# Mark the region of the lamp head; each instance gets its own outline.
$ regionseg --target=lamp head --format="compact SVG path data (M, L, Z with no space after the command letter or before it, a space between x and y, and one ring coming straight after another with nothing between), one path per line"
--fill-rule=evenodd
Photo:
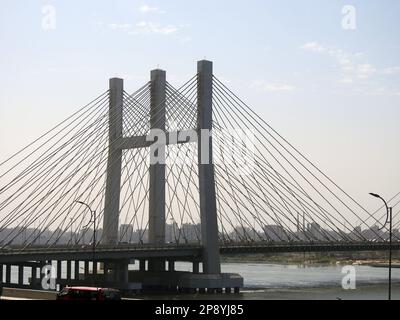
M382 198L377 194L373 193L369 193L370 195L377 198Z

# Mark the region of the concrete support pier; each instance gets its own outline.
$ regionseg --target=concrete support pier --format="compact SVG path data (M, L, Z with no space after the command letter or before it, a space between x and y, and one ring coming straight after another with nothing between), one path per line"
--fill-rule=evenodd
M87 280L88 280L89 274L89 261L85 260L84 263L84 279Z
M12 266L11 264L7 264L6 266L5 264L6 272L5 283L10 284L11 282L11 270Z
M24 284L24 267L21 263L19 266L18 264L18 285L23 286Z
M168 271L172 272L175 271L175 261L170 259L169 261L168 259Z
M57 265L56 269L57 275L57 281L61 280L62 276L62 262L59 260L58 259L56 265Z
M67 272L66 277L67 280L71 280L71 261L67 260L66 262L67 268L66 267Z
M80 261L74 261L74 280L79 280L80 276L79 278L80 271L79 264Z

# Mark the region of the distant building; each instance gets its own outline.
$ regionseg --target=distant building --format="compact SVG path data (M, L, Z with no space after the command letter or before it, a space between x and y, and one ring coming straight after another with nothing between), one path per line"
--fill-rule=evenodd
M82 228L80 232L79 231L78 242L80 244L90 244L92 240L93 234L93 230L89 228L85 227L86 228Z
M354 228L348 235L348 237L352 240L356 241L357 240L362 240L362 231L361 226L358 226Z
M264 228L264 234L267 240L274 241L285 241L289 240L284 228L282 226L278 225L265 225Z
M325 232L324 231L319 224L315 222L312 222L307 224L307 232L308 236L314 239L320 240L325 239L326 236L324 236Z
M367 229L362 231L362 236L368 240L376 240L380 239L381 236L382 238L383 233L380 229L379 231L379 226L375 225L374 225Z
M173 224L166 224L165 233L165 239L166 243L175 243L178 236L177 234L178 230L178 226L176 222L171 223Z
M180 229L181 231L181 238L184 238L181 240L186 240L189 242L194 242L199 240L200 238L200 225L198 224L191 224L185 223L183 224L182 224Z
M129 243L133 242L133 226L130 224L122 224L120 225L119 234L119 242L122 243Z
M241 241L245 241L257 238L254 230L248 227L237 226L230 234L229 232L229 237L231 240L240 242Z
M147 243L148 241L148 229L137 229L133 234L133 243Z

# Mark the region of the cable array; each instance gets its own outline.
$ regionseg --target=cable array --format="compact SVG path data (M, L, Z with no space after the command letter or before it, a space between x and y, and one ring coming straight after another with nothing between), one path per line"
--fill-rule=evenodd
M236 240L245 241L266 240L271 241L352 241L383 240L385 234L371 227L371 223L379 223L376 215L370 213L349 195L258 115L219 80L213 77L213 110L214 124L213 129L216 181L218 196L219 214L223 225L230 225L236 232ZM229 233L222 236L226 240L231 241ZM354 225L353 221L358 221L359 225Z
M370 213L284 138L218 79L213 76L213 121L212 140L219 236L221 242L295 242L379 241L387 239L387 232L371 226L380 224L385 214L382 207ZM93 228L87 208L77 205L78 200L87 203L96 213L96 240L101 244L104 234L103 225L108 153L121 147L110 143L119 143L125 138L148 135L150 130L151 86L149 82L131 94L123 92L123 117L121 137L111 142L108 136L109 126L120 119L109 117L109 90L104 92L69 117L0 164L0 249L12 245L19 245L22 249L35 245L48 246L85 244L93 241ZM199 196L198 149L196 141L185 143L170 143L166 148L165 207L166 241L177 243L201 242L201 230ZM120 195L119 224L119 241L129 243L147 243L148 237L150 148L135 148L122 150L120 194L114 190L114 196ZM187 130L197 131L197 98L198 80L196 75L178 88L166 83L165 99L156 108L155 116L165 108L167 134L174 134ZM400 216L400 192L388 201L394 209L394 218ZM400 220L392 226L399 228Z

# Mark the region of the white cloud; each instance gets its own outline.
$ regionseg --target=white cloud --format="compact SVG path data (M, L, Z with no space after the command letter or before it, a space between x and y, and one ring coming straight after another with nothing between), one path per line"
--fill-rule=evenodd
M179 38L182 43L188 43L192 41L192 37L188 36L183 37Z
M355 81L351 78L343 78L338 81L338 82L342 84L351 84Z
M372 76L377 71L376 68L369 64L359 64L358 66L357 64L356 74L358 78L362 79L366 79Z
M108 24L108 27L113 30L127 30L131 28L133 26L130 24L122 24L110 23L112 24Z
M273 84L268 84L264 86L267 91L291 91L295 89L295 87L290 85L284 84L277 84L279 85Z
M400 74L400 67L398 66L394 67L390 67L383 69L382 73L386 75L389 75Z
M389 88L384 86L380 86L380 87L375 88L372 90L368 91L368 93L366 94L373 96L384 96L382 95L389 96L400 96L400 91L396 88Z
M152 7L148 5L143 5L139 7L139 11L143 13L147 13L160 11L158 7Z
M148 34L153 34L168 35L176 33L180 29L179 26L173 25L163 25L159 23L145 21L141 21L134 25L127 23L122 24L114 23L110 23L106 26L114 31L119 31L126 32L131 35ZM189 37L184 41L190 41Z
M278 84L266 83L262 81L256 81L250 86L264 91L275 92L279 92L286 91L286 92L295 90L296 88L297 87L287 84Z
M317 52L325 52L326 50L326 48L325 48L316 42L309 42L300 47L303 49L312 51Z
M326 47L316 42L309 42L300 47L303 49L321 54L325 54L335 60L343 74L342 76L344 79L338 81L344 84L343 80L356 78L362 80L368 79L373 75L378 72L377 68L370 64L365 62L362 58L364 57L364 53L348 53L341 49L335 48ZM355 81L344 81L347 83L352 83Z
M178 27L174 25L162 25L158 23L148 22L144 21L140 21L142 22L137 23L135 28L129 33L132 34L154 34L169 35L177 32L178 31Z

